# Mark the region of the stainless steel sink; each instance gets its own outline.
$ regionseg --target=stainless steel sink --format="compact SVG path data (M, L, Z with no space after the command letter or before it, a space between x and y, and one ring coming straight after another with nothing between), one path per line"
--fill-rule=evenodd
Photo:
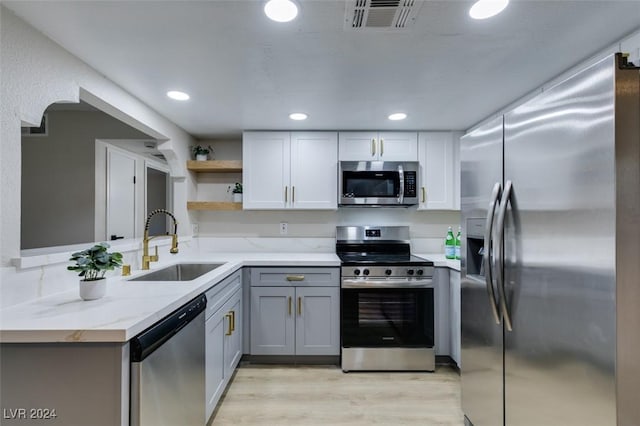
M215 269L224 264L225 263L180 263L160 269L159 269L141 276L135 277L127 281L191 281Z

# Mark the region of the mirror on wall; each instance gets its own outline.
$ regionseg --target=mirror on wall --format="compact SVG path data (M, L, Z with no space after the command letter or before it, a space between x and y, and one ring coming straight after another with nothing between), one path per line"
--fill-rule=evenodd
M133 238L141 235L147 204L160 205L170 206L170 188L169 169L163 155L156 149L157 143L150 136L81 101L77 104L64 103L52 104L46 111L40 128L23 128L21 142L22 151L21 202L21 250L84 243L122 238ZM158 184L162 179L152 171L152 184L147 186L147 171L150 167L163 174L164 184ZM125 233L108 227L119 222L131 224ZM128 158L119 166L129 167L129 172L118 177L118 162L120 158ZM118 217L109 214L109 205ZM128 198L123 205L120 198Z

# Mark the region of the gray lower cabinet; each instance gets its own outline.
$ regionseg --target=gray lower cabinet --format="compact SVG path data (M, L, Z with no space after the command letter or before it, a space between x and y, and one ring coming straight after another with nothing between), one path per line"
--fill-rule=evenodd
M238 271L207 291L207 312L205 326L205 378L206 400L206 419L211 416L234 371L242 355L242 330L243 326L242 297L242 273Z
M340 355L340 338L339 319L340 305L339 268L252 268L251 277L251 355Z
M435 342L435 354L438 356L450 356L450 329L451 325L450 318L450 313L449 268L441 267L434 268L434 282L435 322L434 327L435 334L434 338Z
M460 286L460 271L450 270L450 304L451 308L450 312L451 320L451 324L450 347L451 357L460 368L461 366L461 331Z

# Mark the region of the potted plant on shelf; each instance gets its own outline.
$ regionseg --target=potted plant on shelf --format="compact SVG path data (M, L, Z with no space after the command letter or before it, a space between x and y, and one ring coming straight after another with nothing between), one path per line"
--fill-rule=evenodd
M205 161L208 159L208 155L213 152L212 146L208 146L196 145L192 147L192 151L194 156L197 161Z
M104 296L106 291L106 280L104 276L106 272L122 266L122 254L117 252L108 253L107 250L110 246L106 243L99 243L88 249L78 252L72 254L70 260L77 263L67 267L68 270L79 272L79 276L81 277L79 289L80 297L84 300L93 300L98 299Z
M233 198L233 202L240 203L242 202L242 198L243 188L242 183L236 182L233 187L229 186L227 192L231 191L232 193Z

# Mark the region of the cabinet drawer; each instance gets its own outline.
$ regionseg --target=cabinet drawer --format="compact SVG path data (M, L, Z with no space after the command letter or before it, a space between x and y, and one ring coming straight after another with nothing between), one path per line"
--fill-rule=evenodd
M251 268L251 287L264 286L276 287L279 286L316 286L339 287L339 268L329 267L314 268L294 267L266 267L262 268Z
M205 318L208 318L221 308L229 297L230 296L241 287L242 279L242 275L241 270L238 270L215 285L205 292L207 299L207 305Z

